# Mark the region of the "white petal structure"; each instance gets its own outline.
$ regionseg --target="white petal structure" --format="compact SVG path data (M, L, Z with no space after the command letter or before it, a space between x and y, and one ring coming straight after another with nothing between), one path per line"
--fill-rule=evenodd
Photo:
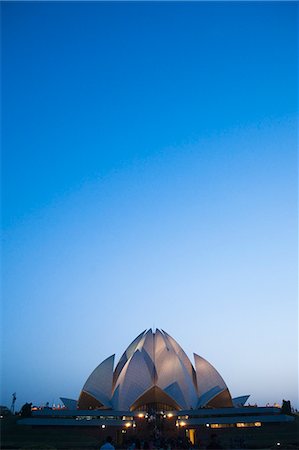
M236 397L232 399L232 400L234 407L243 407L247 401L250 396L251 395L246 395L244 396Z
M130 359L126 364L119 376L115 387L115 391L118 391L117 400L114 397L113 405L114 409L123 410L128 410L133 403L138 398L153 385L153 381L150 372L145 360L144 356L140 350L136 350Z
M196 354L194 354L194 358L196 371L197 375L197 385L199 397L198 403L197 407L210 406L225 406L228 402L232 407L232 400L230 394L226 385L222 377L217 371L208 361Z
M79 398L78 404L79 408L86 409L90 407L99 407L103 406L107 407L111 407L111 396L113 377L113 368L115 355L112 355L101 363L92 373L89 377L84 385Z
M198 355L194 355L195 361L195 369L186 354L177 342L166 332L158 329L154 333L151 328L137 336L122 355L113 372L114 355L102 362L92 373L84 385L78 401L79 409L97 408L120 410L185 410L208 406L215 407L232 407L233 403L228 389L223 379L213 366Z
M60 399L63 403L67 409L72 410L78 409L77 408L77 400L61 397L60 398Z

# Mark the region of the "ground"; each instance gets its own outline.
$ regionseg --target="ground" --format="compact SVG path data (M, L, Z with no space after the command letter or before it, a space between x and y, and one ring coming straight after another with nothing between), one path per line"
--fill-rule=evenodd
M62 429L58 427L56 428L33 428L26 426L20 426L16 424L18 417L13 416L1 420L1 450L8 449L12 450L15 449L27 449L46 449L50 450L61 449L77 449L99 449L101 442L101 440L77 429Z

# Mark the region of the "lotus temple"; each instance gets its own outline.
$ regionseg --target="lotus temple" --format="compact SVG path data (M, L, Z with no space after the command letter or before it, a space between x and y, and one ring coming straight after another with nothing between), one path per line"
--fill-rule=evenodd
M20 419L21 424L35 426L55 426L92 428L104 437L110 434L119 446L132 436L149 439L162 436L170 438L178 435L195 445L210 431L224 430L228 431L267 429L283 424L287 426L294 421L293 417L278 407L268 407L246 406L249 395L234 397L225 381L213 365L201 356L194 354L193 364L176 340L165 331L148 329L139 334L127 348L116 365L115 355L111 355L97 366L87 379L77 399L61 398L66 408L60 409L44 409L33 411L31 417Z

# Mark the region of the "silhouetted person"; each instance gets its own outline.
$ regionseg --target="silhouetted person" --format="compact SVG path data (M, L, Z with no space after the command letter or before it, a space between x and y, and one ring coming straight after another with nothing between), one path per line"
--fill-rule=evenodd
M290 401L283 400L281 409L281 413L286 414L292 414L292 410Z
M20 412L21 416L21 417L25 418L27 417L31 417L31 409L32 403L25 403L22 407Z
M106 443L101 446L100 449L101 450L115 450L115 448L112 444L112 438L111 436L107 436L106 441Z

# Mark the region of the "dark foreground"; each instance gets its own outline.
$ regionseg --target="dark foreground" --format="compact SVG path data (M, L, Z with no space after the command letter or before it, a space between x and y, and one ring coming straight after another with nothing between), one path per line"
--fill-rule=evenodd
M58 449L95 449L99 449L99 440L93 437L90 437L80 430L62 430L59 428L52 428L45 429L36 427L34 428L24 426L20 426L16 423L19 418L14 416L1 419L1 449L47 449L51 450Z
M46 427L48 428L23 426L17 425L18 416L12 416L1 419L1 450L27 450L31 449L52 450L61 450L65 449L70 450L98 450L103 443L103 438L100 431L74 428ZM242 430L242 435L237 429L235 433L231 432L216 432L222 447L226 449L239 449L243 448L260 449L299 449L299 415L296 420L293 424L280 425L279 427L255 430ZM210 435L204 433L200 445L193 448L205 449L208 444ZM116 446L116 448L127 448L127 446Z

